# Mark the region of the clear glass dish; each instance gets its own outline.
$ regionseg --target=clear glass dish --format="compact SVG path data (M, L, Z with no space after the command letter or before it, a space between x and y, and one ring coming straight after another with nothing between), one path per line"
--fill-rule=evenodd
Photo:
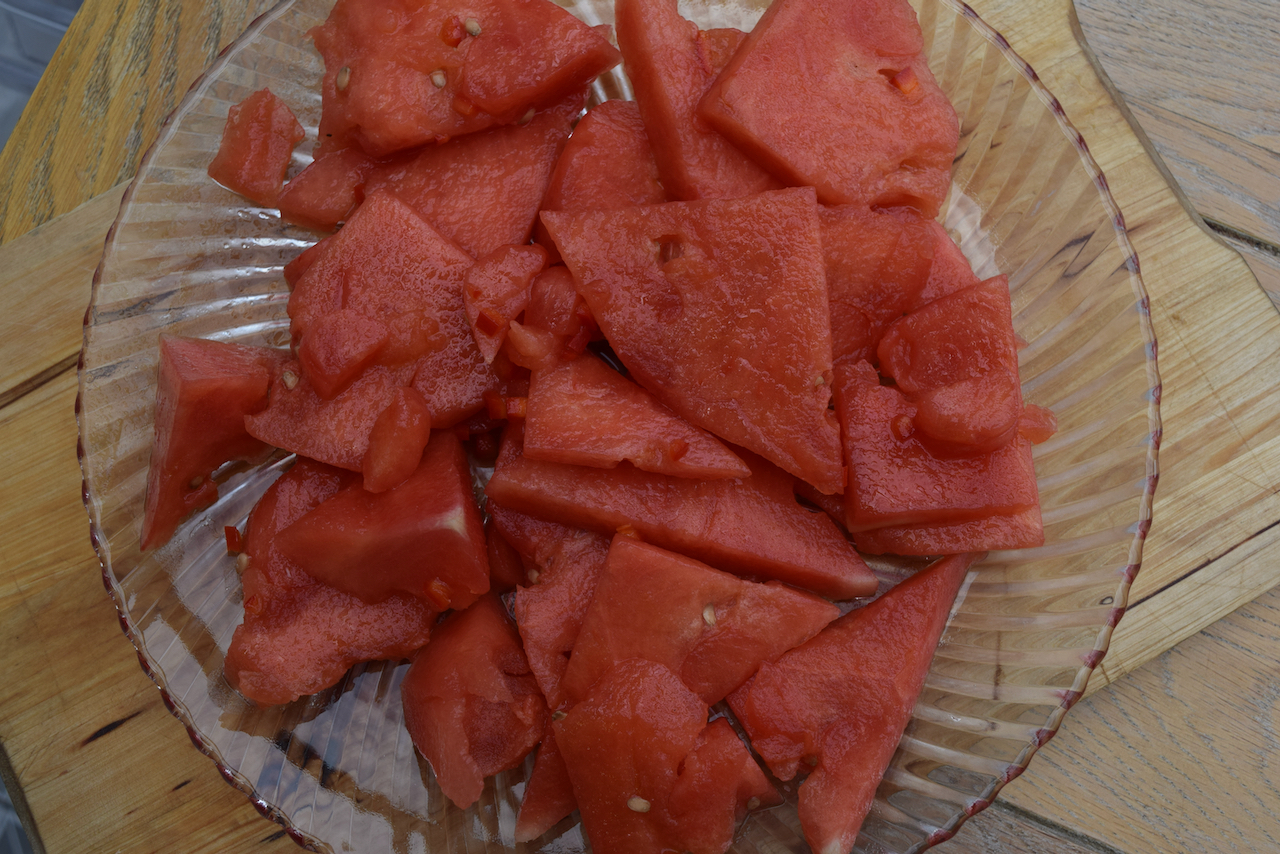
M138 542L151 437L158 334L164 332L275 346L289 343L282 266L316 238L217 186L205 175L230 106L265 85L292 106L315 139L322 66L305 33L324 19L332 0L287 0L250 27L199 80L167 123L126 194L95 280L80 371L80 456L94 544L124 629L172 710L223 775L299 842L325 851L424 852L514 850L513 830L526 768L495 777L478 804L464 813L447 804L404 732L397 689L406 665L386 662L356 668L334 689L281 708L256 709L229 687L222 674L223 655L242 613L239 581L223 540L223 525L240 523L284 463L232 473L217 504L186 523L167 547L140 555ZM1083 140L1029 67L965 4L951 0L916 0L931 66L962 117L960 151L943 219L980 274L1009 274L1026 399L1055 410L1060 432L1035 450L1048 541L1042 548L990 555L971 576L932 665L927 684L856 847L861 852L915 852L950 837L968 817L983 809L1057 729L1104 654L1141 559L1157 474L1160 388L1147 298L1120 213ZM751 816L734 845L737 852L805 851L792 806ZM765 4L759 0L703 1L681 6L703 26L751 26ZM586 850L572 816L528 850L564 852ZM610 0L572 0L570 9L590 23L612 23ZM630 93L617 71L597 84L594 99ZM310 160L300 149L294 168Z

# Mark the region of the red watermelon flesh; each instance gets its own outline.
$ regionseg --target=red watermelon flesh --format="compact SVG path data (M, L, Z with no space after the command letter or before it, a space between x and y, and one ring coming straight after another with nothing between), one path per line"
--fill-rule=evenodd
M530 842L542 836L577 809L577 805L568 771L555 740L553 724L549 721L541 741L532 771L526 783L515 827L515 842L520 843Z
M219 183L261 205L274 207L281 192L294 147L305 137L304 130L288 106L267 88L253 93L240 103L231 107L218 150L208 168L208 175Z
M711 479L749 476L750 471L743 462L711 434L696 428L657 401L654 396L589 354L532 372L524 435L524 453L531 458L568 464L611 468L625 459L641 470L681 477Z
M918 305L933 264L934 236L927 220L910 208L876 210L854 205L819 208L824 264L831 309L833 355L835 363L875 360L875 348L888 325Z
M381 354L391 334L383 322L351 308L343 308L318 317L312 324L296 349L302 371L321 398L329 401L346 388Z
M202 339L162 336L154 422L155 430L148 475L140 548L146 550L166 543L184 517L215 502L219 491L211 475L224 463L235 460L258 461L269 455L271 447L245 432L245 417L266 407L271 374L285 359L284 352Z
M508 324L523 312L528 302L531 282L546 266L547 253L541 246L527 245L505 245L482 257L467 271L463 288L463 302L473 335L486 363L492 363L505 339Z
M557 161L540 210L615 209L636 205L659 203L667 199L636 102L611 99L592 107L576 125ZM537 241L552 249L554 244L539 220L534 226Z
M855 533L851 536L862 553L930 556L1002 549L1018 549L1036 547L1044 544L1044 529L1039 505L1005 515L993 515L967 521L945 524L906 526L889 526Z
M743 745L730 730L727 740L723 732L707 734L707 707L664 666L635 658L615 665L595 686L590 697L553 724L591 847L600 854L656 854L667 851L688 851L692 854L721 854L730 846L737 816L744 812L753 797L757 803L776 802L776 797ZM680 784L685 774L696 778L697 787ZM723 720L711 726L721 730L729 727Z
M411 476L418 468L431 431L431 417L426 402L416 390L407 387L395 389L386 408L377 416L369 435L368 447L362 460L363 488L370 493L384 492L401 484Z
M467 609L455 612L438 626L430 642L415 658L401 686L406 727L416 748L429 761L442 791L458 808L465 809L481 797L485 778L519 765L538 742L547 723L547 709L529 669L515 629L497 596L487 595Z
M679 202L615 211L545 212L542 217L602 332L636 381L683 418L729 441L755 452L827 493L842 491L844 480L836 421L829 411L831 356L830 319L816 206L811 188L797 188L730 200Z
M316 159L286 184L276 203L284 220L316 231L331 232L351 213L363 198L364 183L375 161L358 148L344 148L332 151Z
M514 591L517 586L529 583L523 558L516 550L495 528L491 513L485 521L485 533L488 559L490 570L490 590L501 595Z
M719 30L714 38L705 38L696 25L680 16L676 0L618 0L615 8L618 40L664 186L672 199L734 198L780 187L780 183L718 133L695 112L699 101L722 67L715 62L727 59L724 40L733 31Z
M939 458L914 435L915 409L896 388L881 386L873 369L864 362L854 367L836 367L836 406L844 427L845 447L851 475L845 498L848 531L854 532L886 526L954 524L993 515L1010 515L1038 506L1038 495L1029 442L1019 438L992 452L968 457Z
M917 408L914 424L924 442L933 444L935 452L968 455L993 451L1009 444L1014 437L1023 408L1007 278L1001 275L923 306L891 324L878 345L880 368Z
M529 583L518 588L514 601L514 613L532 670L551 709L561 708L565 702L561 680L609 552L609 539L596 533L537 519L508 509L491 500L489 507L496 529L527 561Z
M551 175L570 132L571 123L583 106L585 92L577 92L553 107L538 112L528 123L495 128L441 145L429 145L375 167L366 184L367 194L379 189L391 191L448 238L474 257L481 257L504 245L528 242Z
M357 143L370 155L381 156L426 143L435 143L523 118L529 108L548 108L618 61L618 55L603 36L548 0L470 0L464 6L432 0L339 0L324 24L310 31L326 66L322 87L323 109L317 155Z
M816 853L841 854L849 851L910 717L951 608L975 555L945 557L890 590L868 606L848 613L807 643L787 653L775 663L766 663L748 683L729 697L729 703L751 739L752 745L779 779L791 780L803 764L815 768L800 787L799 812L804 836Z
M324 400L308 382L297 360L290 360L272 378L268 407L244 418L245 429L254 437L272 446L341 468L357 472L362 471L371 433L379 416L393 400L398 389L408 384L415 368L411 365L397 370L374 364L331 400Z
M250 515L245 534L244 621L234 632L224 663L227 678L245 697L263 706L287 703L335 685L352 665L360 661L395 660L406 657L427 642L438 610L410 597L394 596L374 606L319 582L283 556L276 545L276 534L351 482L353 475L301 458L269 488Z
M547 0L504 0L485 9L485 20L472 16L482 31L466 43L466 55L458 90L459 96L504 124L522 119L530 108L550 108L620 62L621 56L604 34Z
M594 683L615 664L634 657L664 664L709 706L719 701L749 678L764 661L770 661L812 637L840 614L835 604L777 583L757 584L714 569L699 562L618 534L613 540L604 572L600 577L562 681L562 688L571 701L583 701Z
M934 239L933 263L925 287L921 293L920 304L926 304L949 294L977 284L981 281L973 271L969 261L941 224L931 220L928 225Z
M578 293L572 275L566 266L558 265L549 268L537 277L531 285L529 303L525 313L525 323L529 326L546 330L567 342L584 338L589 339L598 333L598 329L586 303Z
M710 125L788 184L814 186L823 203L917 207L925 217L935 217L950 187L951 168L958 140L958 120L953 107L937 85L922 54L923 36L908 0L784 0L772 4L702 99L698 112Z
M333 235L329 235L303 250L292 260L283 266L283 275L290 289L294 288L303 274L325 250L328 241Z
M493 475L485 491L489 498L511 509L610 536L621 530L632 530L648 542L704 562L716 568L753 578L775 579L838 600L867 595L877 587L874 576L831 520L800 507L794 496L794 479L745 450L740 455L753 473L748 478L699 481L645 472L624 463L610 470L537 461L522 455L520 427L509 426Z
M327 240L325 248L298 281L289 302L293 333L301 348L307 348L306 338L320 317L346 309L385 324L389 338L373 363L410 369L414 387L426 398L435 427L449 427L482 408L484 392L499 388L501 382L481 354L470 331L463 300L463 279L475 260L446 239L394 195L381 191L372 193L338 234Z
M466 607L489 589L489 573L482 517L472 495L470 469L459 439L450 431L437 431L429 440L416 471L402 484L385 492L371 493L356 483L344 488L280 532L277 540L280 551L320 581L374 604L398 593L417 597L441 610Z

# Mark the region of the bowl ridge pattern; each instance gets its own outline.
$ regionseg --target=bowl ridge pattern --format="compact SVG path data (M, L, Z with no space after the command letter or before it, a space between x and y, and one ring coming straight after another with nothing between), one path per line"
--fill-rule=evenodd
M80 366L78 448L92 540L121 624L167 705L227 780L306 848L328 851L509 851L526 767L497 777L474 808L465 812L449 807L403 731L397 695L404 664L377 663L356 667L336 688L285 707L256 710L225 684L220 663L242 611L238 581L222 540L222 525L239 523L288 460L229 476L218 504L187 522L167 547L141 556L137 540L150 444L157 334L162 331L282 347L289 340L281 266L316 237L214 185L205 174L229 107L265 84L292 106L314 139L321 63L304 36L324 18L331 0L284 0L221 54L167 122L126 194L95 278ZM1061 430L1036 450L1047 536L1044 548L992 554L967 580L908 729L857 843L858 852L916 852L949 837L1025 767L1036 750L1051 738L1105 653L1141 559L1158 472L1160 384L1148 302L1135 253L1105 178L1059 103L1002 36L958 0L916 0L931 66L962 117L960 150L943 220L980 274L1008 273L1016 326L1028 344L1019 355L1027 400L1055 409ZM786 807L751 816L735 843L735 852L805 851L794 812ZM761 4L700 4L684 10L704 26L751 26ZM528 850L586 851L580 830L568 820ZM609 2L561 0L588 23L612 23ZM593 100L630 95L626 78L615 71L594 86ZM901 562L875 561L883 579L900 578ZM311 159L298 151L294 169Z

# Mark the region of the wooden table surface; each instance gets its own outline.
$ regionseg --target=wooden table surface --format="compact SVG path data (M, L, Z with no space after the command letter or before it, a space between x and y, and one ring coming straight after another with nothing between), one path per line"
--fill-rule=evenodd
M1280 851L1280 598L1280 425L1280 320L1262 292L1280 303L1280 9L1275 0L1076 0L974 0L972 6L1026 57L1056 57L1049 40L1079 36L1110 82L1081 61L1032 63L1089 141L1128 220L1150 289L1165 388L1162 475L1144 567L1109 656L1061 730L992 807L972 819L941 853ZM86 0L0 159L0 295L6 311L0 345L0 673L0 767L32 829L37 852L294 851L295 845L220 779L212 763L194 750L122 636L89 545L74 449L75 366L90 278L121 192L162 121L206 63L272 0ZM1180 269L1195 285L1161 291ZM1208 235L1241 253L1249 270Z

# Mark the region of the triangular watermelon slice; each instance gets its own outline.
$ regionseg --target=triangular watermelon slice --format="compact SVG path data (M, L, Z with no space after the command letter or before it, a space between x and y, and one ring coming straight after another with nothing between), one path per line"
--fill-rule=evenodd
M696 114L696 106L733 50L714 50L718 45L690 21L680 16L676 0L618 0L615 6L618 41L665 188L673 199L735 198L783 186ZM738 42L747 35L739 31L719 30L720 38L732 32Z
M751 470L715 437L689 423L658 402L654 396L586 352L578 358L532 372L524 436L524 453L532 458L568 464L612 468L625 459L642 470L680 477L711 479L748 476Z
M630 529L646 541L745 577L778 580L837 600L869 595L877 586L875 577L831 519L803 508L795 499L793 478L762 459L742 450L741 456L753 473L747 478L700 481L645 472L624 463L613 469L572 466L529 459L521 452L521 426L508 426L494 472L485 490L488 497L513 510L610 535Z
M949 189L959 127L954 109L935 81L922 54L923 36L908 0L780 0L769 8L699 104L700 113L711 125L789 184L814 186L823 203L916 207L927 217L935 217Z
M836 422L829 410L832 357L829 310L816 205L812 188L796 188L730 200L678 202L613 211L543 212L544 221L601 330L634 379L686 420L761 455L827 493L841 492L845 484Z
M814 636L840 613L831 602L777 583L757 584L717 570L696 561L621 535L614 537L605 569L598 582L561 685L571 701L584 700L593 683L615 663L636 657L664 664L709 706L719 701L749 678L764 661L769 661Z
M750 737L753 746L780 780L791 780L803 764L814 768L799 789L799 813L803 832L813 851L823 854L845 854L850 850L910 716L955 599L975 555L960 555L944 558L889 591L874 602L837 620L808 642L760 668L756 676L728 698L731 707Z
M582 108L585 92L579 92L552 108L538 112L527 124L494 128L440 145L429 145L376 166L369 175L364 191L369 194L379 189L393 192L448 238L477 259L504 245L527 243L554 168L570 131L572 122Z

